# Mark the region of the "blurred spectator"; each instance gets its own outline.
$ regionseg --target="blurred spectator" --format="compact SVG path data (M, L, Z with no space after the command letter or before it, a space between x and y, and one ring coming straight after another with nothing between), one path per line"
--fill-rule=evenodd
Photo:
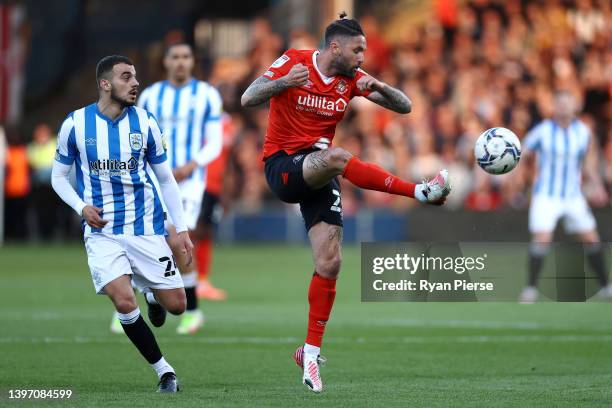
M52 189L51 184L51 172L53 165L57 140L47 124L41 123L34 129L32 142L27 146L27 154L31 172L31 194L30 205L34 217L36 229L40 238L47 239L52 238L57 227L65 234L69 223L69 214L66 207Z
M30 191L30 183L27 150L26 146L20 143L15 128L6 128L8 144L6 160L5 189L5 212L4 217L5 233L6 239L23 239L27 238L27 224L26 219L28 206L27 204Z

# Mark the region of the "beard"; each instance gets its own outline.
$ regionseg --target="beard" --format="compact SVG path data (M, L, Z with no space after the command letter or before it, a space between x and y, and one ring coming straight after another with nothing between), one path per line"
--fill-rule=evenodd
M353 78L356 76L356 71L353 66L350 65L346 62L340 57L335 62L337 72L341 75Z
M349 67L344 75L348 77L353 78L355 77L357 72L355 68Z
M111 89L111 93L110 96L111 100L115 101L116 102L123 108L133 106L135 105L136 101L132 102L126 99L127 98L122 98L116 93L114 89Z

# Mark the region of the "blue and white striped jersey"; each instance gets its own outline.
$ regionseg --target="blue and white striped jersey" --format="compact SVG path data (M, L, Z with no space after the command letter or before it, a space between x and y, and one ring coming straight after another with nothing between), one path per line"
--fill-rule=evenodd
M590 142L590 130L583 122L577 119L573 120L567 128L563 128L553 120L547 118L534 127L527 135L523 142L523 147L538 154L538 170L533 189L533 195L545 195L549 197L562 199L573 198L581 195L582 164Z
M145 110L137 107L129 107L115 120L111 120L102 114L95 103L70 113L63 123L59 133L56 161L68 165L75 164L76 174L76 191L80 198L86 203L103 209L102 218L109 221L103 229L93 228L83 222L85 233L100 232L112 234L141 235L163 235L165 214L158 194L146 170L148 163L156 164L164 162L167 158L161 132L155 118Z
M145 89L139 98L137 105L152 113L159 121L168 142L168 156L172 169L182 166L194 159L202 165L190 175L190 179L205 182L205 169L200 160L204 147L211 137L217 137L220 146L221 140L221 133L220 118L222 111L222 102L219 92L212 86L204 82L192 78L188 83L180 87L176 87L166 80L155 83ZM204 159L201 161L206 162L211 161Z

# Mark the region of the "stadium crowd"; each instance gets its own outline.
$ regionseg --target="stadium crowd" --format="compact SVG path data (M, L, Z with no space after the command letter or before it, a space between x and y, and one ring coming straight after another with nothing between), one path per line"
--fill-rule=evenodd
M601 148L601 170L608 188L612 188L612 106L609 101L612 90L612 13L608 2L550 0L537 2L475 0L470 2L440 1L432 4L432 13L437 17L411 29L408 35L399 38L392 33L383 33L382 25L372 16L360 17L369 42L364 69L369 73L404 90L413 102L413 111L408 115L393 114L362 98L355 99L345 120L339 125L334 142L367 160L376 162L406 179L417 180L430 176L441 167L450 168L454 190L448 201L448 207L485 211L507 206L522 208L526 206L526 191L516 191L515 184L506 182L514 175L490 176L474 166L472 150L476 136L489 127L506 126L522 137L539 120L550 115L552 92L558 89L568 89L578 97L584 107L581 117L593 130ZM246 65L250 68L242 76L214 75L212 79L224 93L227 109L231 114L236 134L233 161L236 202L244 208L257 209L270 197L262 172L262 163L252 158L259 157L265 131L267 108L240 110L237 95L287 48L315 48L319 45L317 37L299 30L292 31L286 43L270 29L265 20L255 20L253 24L251 51ZM362 206L374 207L389 206L400 208L415 204L410 200L371 191L356 190L350 183L343 182L344 213L350 214Z
M439 168L449 168L454 189L447 202L449 208L489 211L503 207L526 208L528 191L516 188L520 183L508 182L516 175L490 176L475 166L472 151L476 137L488 127L507 126L522 138L537 121L550 115L554 90L565 89L576 95L583 107L581 118L591 127L600 147L600 170L610 194L612 190L612 12L609 1L589 0L498 1L490 0L455 1L440 0L432 3L430 16L400 34L384 27L392 27L370 15L358 16L366 33L368 45L364 70L403 91L413 100L413 111L408 115L396 115L362 98L354 99L347 115L338 127L334 142L366 160L375 162L406 179L416 181L429 177ZM244 211L257 211L267 205L279 205L265 183L261 150L267 124L267 106L242 110L239 99L245 88L288 48L306 49L320 46L320 34L295 29L285 38L275 33L266 19L258 18L251 21L250 50L244 57L203 61L204 70L210 73L207 79L221 91L227 113L225 130L232 145L225 183L224 201ZM31 202L31 208L39 208L41 202L51 202L56 211L60 205L49 194L48 174L53 152L44 146L55 141L47 126L41 124L34 133L30 147L11 145L9 153L9 170L5 186L8 230L16 213L22 214ZM343 208L348 216L361 207L389 207L404 209L416 203L395 196L358 189L343 181ZM161 57L158 51L141 62L140 81L145 85L160 78L153 68ZM52 234L45 221L50 215L43 213L30 216L42 236ZM11 175L31 180L26 186L17 179L10 181ZM166 41L177 40L171 34ZM584 186L588 197L590 186Z

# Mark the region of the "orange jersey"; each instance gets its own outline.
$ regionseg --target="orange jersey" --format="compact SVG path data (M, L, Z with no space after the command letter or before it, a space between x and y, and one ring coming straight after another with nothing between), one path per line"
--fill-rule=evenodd
M223 146L220 155L207 166L207 172L206 191L216 195L221 195L223 184L223 180L227 163L233 143L234 135L234 127L231 122L231 117L225 113L221 115Z
M264 76L269 79L274 80L286 75L293 66L300 63L309 69L309 81L303 86L289 88L271 98L269 117L269 125L265 139L263 156L266 158L281 150L289 154L313 147L325 148L329 147L333 139L337 123L343 118L350 100L356 96L368 96L368 91L361 92L356 85L357 80L366 74L359 69L355 77L342 76L326 77L321 73L316 63L317 50L299 50L290 49L274 62Z

